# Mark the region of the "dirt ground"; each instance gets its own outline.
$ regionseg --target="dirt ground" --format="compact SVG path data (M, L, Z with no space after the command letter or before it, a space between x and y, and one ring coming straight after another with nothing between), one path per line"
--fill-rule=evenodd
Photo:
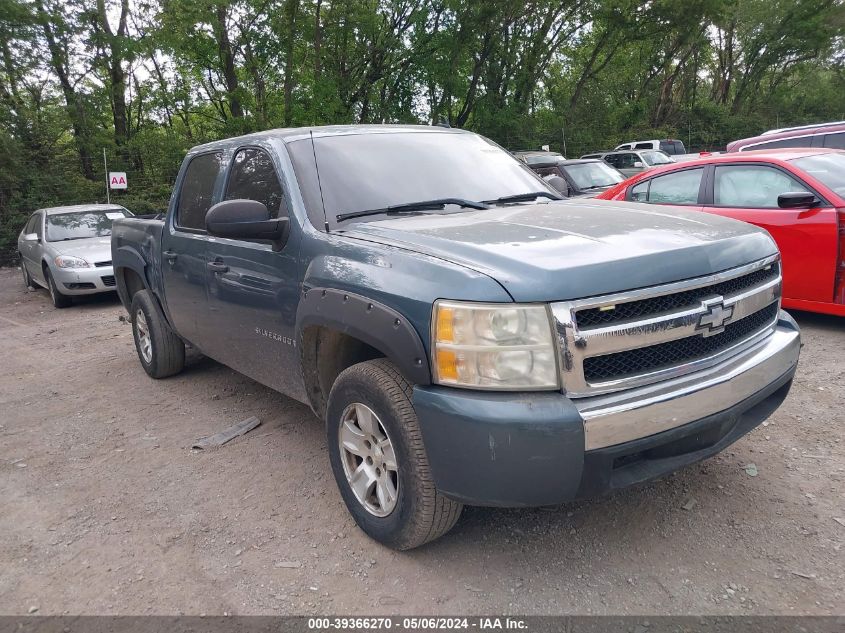
M114 295L87 299L66 310L54 310L44 290L25 292L18 269L0 269L0 614L136 614L845 614L845 320L798 313L805 344L793 392L769 422L718 456L662 480L598 500L532 510L467 509L454 531L424 548L401 554L384 548L362 535L346 512L331 476L322 427L309 409L205 358L194 358L183 375L157 382L145 376L134 351L130 327L118 319L124 312ZM261 426L221 448L200 453L190 449L191 442L253 415L263 420Z

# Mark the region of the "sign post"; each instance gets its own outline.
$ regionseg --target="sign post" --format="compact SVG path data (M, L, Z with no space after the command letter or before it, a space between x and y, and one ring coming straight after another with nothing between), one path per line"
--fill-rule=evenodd
M104 168L104 172L106 176L106 184L107 204L110 204L109 176L107 166L106 154L106 150L107 149L103 148Z

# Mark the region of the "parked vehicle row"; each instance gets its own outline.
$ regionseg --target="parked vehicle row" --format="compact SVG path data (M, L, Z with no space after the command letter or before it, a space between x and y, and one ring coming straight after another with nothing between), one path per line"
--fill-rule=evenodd
M509 153L473 133L436 127L343 126L267 132L203 145L190 151L182 165L165 219L117 219L111 238L119 297L130 314L139 362L152 378L164 378L183 369L185 344L309 406L325 423L329 459L343 501L362 531L393 548L410 549L438 537L454 526L464 504L525 507L593 496L654 478L717 453L761 423L787 396L798 359L801 339L795 322L780 309L781 265L775 243L766 232L749 224L689 211L657 213L647 204L577 199L565 200Z
M372 538L398 549L414 548L449 531L465 504L513 507L547 505L600 494L657 477L720 452L766 419L786 397L797 365L801 335L782 305L845 315L845 152L821 149L734 152L678 162L656 147L623 149L569 161L552 152L524 152L517 158L482 137L462 130L416 126L338 126L265 132L202 145L187 153L165 217L134 218L122 207L90 206L37 211L20 236L26 283L38 266L50 293L92 280L90 268L107 270L131 321L137 354L145 373L158 380L182 371L186 345L312 408L325 423L329 459L341 497L358 525ZM64 242L101 239L110 233L110 257L69 251Z

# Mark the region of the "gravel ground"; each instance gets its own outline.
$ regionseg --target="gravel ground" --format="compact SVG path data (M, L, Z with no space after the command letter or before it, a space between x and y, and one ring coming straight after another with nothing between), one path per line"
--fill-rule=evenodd
M845 319L796 313L806 341L794 387L786 403L768 422L718 456L661 480L597 500L532 510L467 509L454 531L415 552L398 553L381 547L360 533L346 512L331 476L322 427L309 409L205 358L193 358L184 374L158 383L147 378L135 356L130 327L118 319L124 312L114 295L87 299L66 310L54 310L44 290L25 292L18 269L3 269L0 280L0 614L82 614L480 614L845 614L845 442ZM220 448L203 452L191 451L191 442L255 414L262 426Z

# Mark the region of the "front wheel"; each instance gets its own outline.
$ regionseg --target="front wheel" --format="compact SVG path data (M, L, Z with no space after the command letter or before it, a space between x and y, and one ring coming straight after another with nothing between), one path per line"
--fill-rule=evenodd
M57 286L49 269L45 267L45 276L50 296L55 308L60 309L71 306L73 302L71 297L68 296L61 293Z
M411 401L412 387L393 364L383 358L353 365L340 374L332 387L327 408L327 438L332 469L346 506L361 529L372 538L395 549L405 550L419 546L444 534L454 526L460 515L463 505L446 497L436 489L431 474L416 415Z
M149 376L157 379L174 375L183 369L185 362L185 345L172 331L148 290L141 290L132 297L131 311L133 335L138 356L144 369Z

